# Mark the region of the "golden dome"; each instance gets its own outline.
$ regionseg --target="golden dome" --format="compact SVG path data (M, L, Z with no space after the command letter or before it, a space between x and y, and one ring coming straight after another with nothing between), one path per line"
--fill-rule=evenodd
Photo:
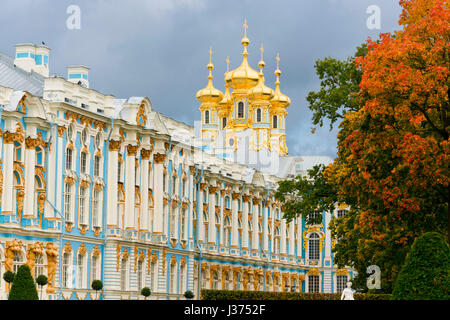
M249 93L249 96L255 99L262 99L266 100L271 99L274 95L274 91L270 88L266 86L265 85L265 80L263 72L263 67L264 69L265 64L263 60L263 47L261 44L261 59L258 65L259 65L260 69L259 77L259 81L257 85L249 90L248 95Z
M277 69L275 70L276 80L275 85L276 83L276 87L273 98L269 101L271 101L273 106L275 106L288 107L291 103L291 102L290 98L282 93L281 94L280 87L279 88L280 83L279 78L281 74L281 70L279 68L279 56L277 53Z
M227 70L225 74L224 75L225 81L225 85L226 89L222 100L218 103L223 106L231 105L233 102L229 89L229 86L226 78L230 76L229 67L229 58L228 56L226 60L227 64Z
M229 76L226 75L225 81L229 84L231 88L235 89L248 89L253 87L257 84L259 80L259 76L258 72L253 69L249 66L247 58L248 56L247 47L249 43L249 39L247 38L246 33L247 25L245 20L244 27L245 32L243 38L241 42L244 47L243 58L241 65L236 69L230 72Z
M210 61L207 67L209 71L208 82L207 86L196 93L196 98L201 102L218 102L222 99L223 95L223 93L219 90L215 88L214 87L212 83L213 76L212 75L212 71L214 68L214 66L211 61L212 51L211 47L210 50Z

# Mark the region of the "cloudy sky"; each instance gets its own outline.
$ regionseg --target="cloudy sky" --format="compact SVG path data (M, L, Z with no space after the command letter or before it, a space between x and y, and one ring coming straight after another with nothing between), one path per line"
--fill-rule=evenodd
M243 33L243 21L247 18L249 45L249 60L252 67L256 70L260 55L259 48L263 41L264 51L266 85L274 87L275 55L280 53L281 91L291 97L292 103L288 109L287 126L287 141L290 155L323 155L336 156L336 129L330 132L328 126L311 133L311 112L305 99L309 91L318 89L320 83L313 67L315 60L329 56L342 59L353 54L356 47L369 37L377 38L379 33L390 32L399 28L397 22L401 10L397 0L233 0L229 1L209 0L134 0L121 1L93 0L80 1L41 0L0 0L0 51L13 57L16 43L33 43L40 44L43 40L50 49L50 74L57 74L65 77L67 65L82 64L90 67L90 87L100 91L121 98L132 96L146 96L150 98L154 109L168 116L192 125L200 116L195 93L207 84L207 64L209 60L209 47L213 46L214 86L224 91L223 75L226 70L226 57L230 55L230 69L238 68L242 59L242 47L240 43ZM370 15L366 12L369 5L378 5L381 13L381 28L370 30L365 23ZM81 12L81 29L68 29L67 21L71 14L66 12L69 5L77 5Z

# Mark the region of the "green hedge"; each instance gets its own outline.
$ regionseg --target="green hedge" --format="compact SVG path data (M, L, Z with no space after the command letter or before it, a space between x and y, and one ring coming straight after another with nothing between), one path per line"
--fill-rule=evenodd
M393 300L450 300L450 248L443 235L434 232L430 232L423 235L415 240L406 259L404 264L396 280L392 296Z
M341 294L339 293L302 293L280 292L249 291L216 290L205 290L204 288L201 292L201 299L204 300L340 300ZM378 294L356 293L354 295L355 300L390 300L390 294Z

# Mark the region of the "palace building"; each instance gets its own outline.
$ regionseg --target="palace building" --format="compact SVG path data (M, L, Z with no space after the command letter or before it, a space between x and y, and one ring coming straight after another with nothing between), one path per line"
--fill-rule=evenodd
M318 292L340 292L355 273L349 268L339 269L334 265L329 221L345 214L346 208L323 213L321 224L309 225L300 217L286 224L280 204L274 197L278 181L300 175L317 163L329 164L333 159L323 156L290 156L286 144L285 121L291 99L281 92L279 58L277 62L275 90L265 85L262 46L258 72L249 66L247 28L244 23L242 64L236 69L225 72L225 93L213 87L211 49L207 87L197 92L201 117L198 136L194 127L167 117L155 110L148 96L121 99L89 88L89 67L79 65L67 67L67 77L49 76L50 49L44 45L18 44L14 58L0 54L0 299L6 299L10 288L2 278L5 271L16 271L21 264L28 264L34 278L44 273L49 280L43 291L44 299L98 299L90 284L95 280L101 280L104 286L99 299L144 299L139 290L149 286L152 299L183 299L184 291L191 290L198 300L200 289Z

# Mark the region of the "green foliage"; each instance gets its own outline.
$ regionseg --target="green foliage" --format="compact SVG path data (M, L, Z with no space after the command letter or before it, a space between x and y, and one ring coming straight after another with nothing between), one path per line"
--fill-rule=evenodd
M44 275L39 275L36 279L36 283L40 286L45 286L48 282L48 278Z
M35 284L31 275L30 268L26 265L20 266L12 284L11 290L8 297L9 300L39 300L38 295Z
M333 211L337 200L336 196L336 192L331 184L327 182L323 175L324 165L317 165L308 171L308 177L298 176L290 180L279 181L279 186L275 195L276 199L282 202L285 219L289 222L293 219L300 215L308 219L310 214L316 211ZM321 223L322 219L321 213L317 218L313 220L308 220L309 223Z
M194 298L194 295L192 291L188 290L184 293L184 297L187 299L191 299Z
M450 248L443 236L435 232L429 232L418 238L414 242L402 268L396 280L392 296L394 300L450 300Z
M145 287L141 289L141 295L144 295L142 296L147 297L151 295L151 291L150 288L146 287Z
M91 284L92 289L96 291L102 290L103 286L103 284L101 280L93 280Z
M341 293L303 293L281 292L248 291L234 290L201 290L201 299L204 300L340 300L341 296ZM373 294L355 293L354 296L355 300L390 300L390 294Z
M321 81L320 86L320 90L316 92L314 91L309 92L307 99L309 103L309 107L313 112L313 124L322 127L324 119L330 120L330 131L333 127L333 124L341 120L346 112L351 111L357 111L359 107L357 94L359 90L359 85L362 75L361 71L354 62L355 57L366 56L367 50L367 45L363 43L357 50L354 57L350 57L343 61L328 57L322 60L317 60L315 64L316 73Z
M12 271L6 271L3 275L3 279L8 283L12 283L14 279L15 275Z

